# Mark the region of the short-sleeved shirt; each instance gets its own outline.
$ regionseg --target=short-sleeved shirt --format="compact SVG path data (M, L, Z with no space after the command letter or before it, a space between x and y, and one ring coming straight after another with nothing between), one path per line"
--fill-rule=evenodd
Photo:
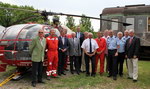
M90 52L90 39L88 38L84 40L82 44L81 48L85 49L87 52ZM93 39L91 39L91 42L92 46L91 44L92 48L92 52L93 52L100 47L98 46L97 42Z
M117 37L113 36L112 37L108 37L107 42L107 44L108 50L112 50L117 49Z
M125 46L126 40L122 38L121 39L117 38L118 39L117 42L118 47L119 45L118 52L121 53L125 52Z
M126 41L126 40L130 38L130 36L125 37L127 36L123 36L122 39Z

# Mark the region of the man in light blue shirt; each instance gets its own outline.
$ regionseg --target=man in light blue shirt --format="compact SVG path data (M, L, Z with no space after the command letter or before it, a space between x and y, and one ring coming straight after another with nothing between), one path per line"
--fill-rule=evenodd
M122 78L123 74L123 65L125 57L125 45L126 41L127 40L123 39L123 33L122 32L118 32L117 35L117 37L118 41L117 39L118 51L117 64L118 65L117 70L118 68L117 72Z
M113 76L113 80L117 80L117 58L118 54L117 49L117 36L116 38L113 34L113 31L111 30L110 29L108 33L109 35L109 36L107 40L108 54L108 69L109 73L108 77L109 77Z
M129 31L127 30L124 31L124 36L121 38L126 41L126 40L130 38L129 33Z

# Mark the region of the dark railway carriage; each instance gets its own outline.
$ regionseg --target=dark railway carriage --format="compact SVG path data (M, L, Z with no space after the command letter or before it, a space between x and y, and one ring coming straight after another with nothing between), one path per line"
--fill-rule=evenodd
M124 31L126 29L134 29L136 36L140 38L141 42L141 57L144 58L150 58L149 53L150 55L150 5L146 5L143 4L139 5L128 5L124 7L121 7L117 6L119 7L107 8L103 9L102 14L101 13L100 18L105 19L107 19L117 21L124 22L132 24L133 25L127 26L123 26L123 24L115 23L116 22L101 21L101 26L100 30L102 31L106 29L110 29L114 30L115 33L119 31Z

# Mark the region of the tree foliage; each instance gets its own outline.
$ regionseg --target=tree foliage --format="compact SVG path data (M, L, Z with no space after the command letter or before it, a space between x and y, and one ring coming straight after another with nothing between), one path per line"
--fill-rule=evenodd
M7 27L11 25L25 23L32 22L36 23L39 22L43 23L44 22L41 16L37 17L37 16L34 18L28 19L26 20L22 20L22 19L30 17L35 15L39 15L37 13L33 13L25 11L17 10L12 10L4 9L0 9L0 25ZM0 2L0 7L13 8L20 9L31 10L35 10L33 7L29 6L21 6L13 5L5 3ZM18 21L20 22L17 22ZM15 23L16 22L18 23Z
M76 25L75 27L75 22L73 21L75 21L73 17L71 16L67 16L66 19L66 23L67 21L66 26L68 27L72 30L75 31Z
M82 33L83 32L88 31L89 32L93 32L94 30L91 24L91 22L89 18L86 18L84 14L81 16L83 16L80 20L80 25Z

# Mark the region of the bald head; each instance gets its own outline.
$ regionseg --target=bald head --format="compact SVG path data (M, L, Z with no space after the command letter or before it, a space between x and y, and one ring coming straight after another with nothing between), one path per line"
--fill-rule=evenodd
M89 32L91 33L88 33L88 37L91 39L93 37L93 33Z
M109 30L108 33L108 34L111 38L113 35L113 30Z
M129 31L129 36L132 37L134 36L134 31L135 30L131 29Z
M100 39L103 35L102 32L98 31L100 32L97 32L98 39L99 37Z
M125 30L124 32L124 36L126 36L126 38L129 34L129 30Z
M117 36L120 40L123 36L123 33L122 32L118 32L117 35Z
M88 38L88 32L84 32L84 38Z
M56 33L55 29L51 29L50 32L50 34L52 37L55 36L55 32Z
M76 34L77 33L73 32L71 34L72 38L75 38Z

